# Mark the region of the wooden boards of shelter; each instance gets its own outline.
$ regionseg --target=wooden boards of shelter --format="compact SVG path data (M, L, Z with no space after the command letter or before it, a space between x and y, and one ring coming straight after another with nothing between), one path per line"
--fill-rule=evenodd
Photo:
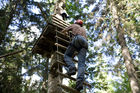
M68 44L68 40L67 42L68 37L64 36L61 32L63 29L70 25L69 23L65 22L65 21L60 19L55 16L51 16L51 19L44 29L37 41L35 43L32 49L32 52L35 54L39 54L43 56L50 57L53 51L54 52L56 49L55 45L56 43L56 31L59 36L60 34L62 38L60 38L64 40L64 42L63 41L60 43L65 43Z

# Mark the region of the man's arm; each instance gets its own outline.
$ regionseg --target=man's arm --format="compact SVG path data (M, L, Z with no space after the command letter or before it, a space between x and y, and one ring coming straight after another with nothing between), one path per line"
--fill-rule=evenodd
M68 32L72 29L72 25L70 25L70 26L62 30L61 32L65 34L65 35L69 33Z

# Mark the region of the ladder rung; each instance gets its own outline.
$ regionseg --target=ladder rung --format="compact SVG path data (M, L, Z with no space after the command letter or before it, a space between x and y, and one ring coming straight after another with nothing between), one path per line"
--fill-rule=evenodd
M140 73L140 71L136 71L136 73Z
M64 56L64 54L58 51L56 51L56 53L62 56Z
M61 40L62 41L63 41L67 43L71 43L70 42L58 36L54 36L57 38Z
M137 77L140 78L140 71L136 71Z
M70 38L70 36L66 35L63 33L59 31L56 31L57 33L67 38Z
M57 59L57 63L59 63L61 65L66 66L66 63L62 62L58 60ZM87 74L89 73L85 72L86 75L89 75ZM77 72L77 69L76 70Z
M56 51L56 53L62 56L64 56L64 54L58 51ZM78 60L74 59L72 60L77 63L78 63Z
M57 59L57 64L58 62L61 66L62 65L66 66L66 63L62 62L58 60Z
M67 65L65 63L58 60L53 64L52 65L50 71L53 71L53 69L58 67L58 64L65 66Z
M71 92L72 93L80 93L80 92L73 88L65 86L66 85L58 84L58 86L59 86L66 90Z
M68 48L60 44L56 43L55 44L55 45L64 49L66 49Z
M62 76L70 79L76 81L76 79L67 75L68 74L64 74L60 72L56 72ZM82 83L85 85L86 85L91 88L91 85L85 82Z

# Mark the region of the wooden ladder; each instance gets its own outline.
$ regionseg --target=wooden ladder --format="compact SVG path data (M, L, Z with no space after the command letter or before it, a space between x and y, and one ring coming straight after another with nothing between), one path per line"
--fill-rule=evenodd
M71 39L70 35L66 36L60 31L57 30L57 27L56 29L56 34L55 39L56 37L56 43L55 44L56 48L57 48L55 53L58 55L63 57L64 60L64 54L64 53L66 50L71 40ZM55 63L51 66L50 71L50 72L54 72L55 70L55 74L59 75L64 78L69 78L71 80L76 81L76 78L74 78L70 76L68 76L68 75L61 72L62 71L57 71L56 70L57 69L61 66L66 66L66 63L62 60L57 59ZM72 93L80 93L80 92L73 88L65 86L67 85L58 84L58 86L62 87L63 89L71 92ZM84 81L83 85L84 83L84 85L89 87L90 89L91 87L91 85ZM77 62L79 61L73 58L73 62L75 63L79 63ZM84 73L88 75L88 73L86 72Z

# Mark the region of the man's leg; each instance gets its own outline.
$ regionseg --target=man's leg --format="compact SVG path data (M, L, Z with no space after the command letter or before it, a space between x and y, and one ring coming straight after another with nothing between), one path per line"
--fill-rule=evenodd
M76 68L72 60L72 57L75 51L75 47L74 49L73 45L70 44L67 49L64 56L64 60L67 65L68 71L67 70L68 74L67 72L68 75L72 75L76 74Z
M81 48L78 54L78 73L76 83L76 88L79 92L82 88L83 89L84 76L85 70L85 62L87 49L86 48L82 48L82 50Z

